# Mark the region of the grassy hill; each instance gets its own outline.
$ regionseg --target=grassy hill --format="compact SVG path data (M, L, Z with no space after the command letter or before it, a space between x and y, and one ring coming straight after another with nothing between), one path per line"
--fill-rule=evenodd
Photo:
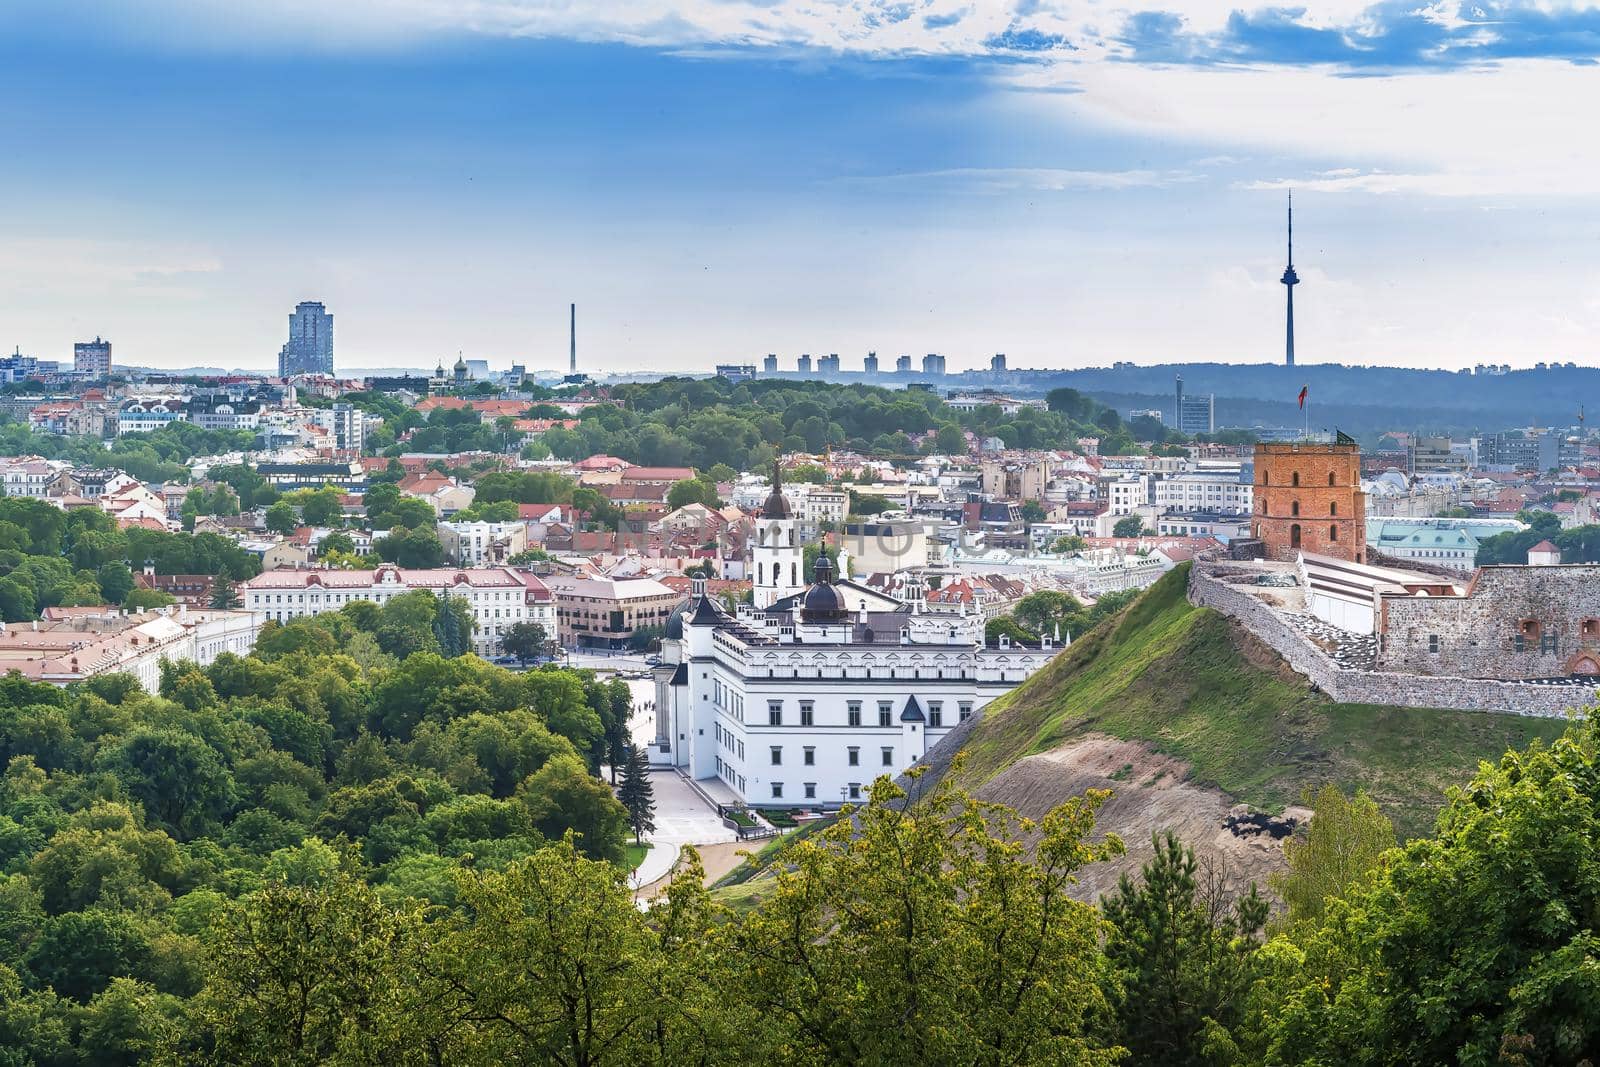
M961 783L975 789L1021 759L1093 733L1141 743L1190 763L1195 784L1216 786L1237 800L1271 811L1297 801L1303 788L1332 780L1347 790L1364 787L1381 804L1404 837L1429 830L1447 787L1465 781L1480 760L1496 760L1508 748L1561 734L1565 722L1495 714L1335 703L1312 689L1276 655L1217 611L1192 606L1184 595L1189 568L1182 566L1164 577L1120 616L1091 631L1022 686L990 705L966 741Z

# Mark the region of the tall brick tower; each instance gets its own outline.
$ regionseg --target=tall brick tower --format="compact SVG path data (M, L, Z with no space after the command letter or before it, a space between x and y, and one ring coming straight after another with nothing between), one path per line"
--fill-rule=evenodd
M1356 441L1340 433L1331 441L1304 441L1280 443L1260 443L1255 446L1252 535L1264 542L1267 558L1292 562L1301 551L1365 563L1365 502L1360 480L1360 453Z

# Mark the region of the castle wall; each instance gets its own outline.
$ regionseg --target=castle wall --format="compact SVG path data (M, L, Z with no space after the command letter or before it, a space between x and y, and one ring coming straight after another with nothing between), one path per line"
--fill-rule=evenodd
M1384 597L1382 604L1384 637L1377 655L1380 669L1424 674L1475 677L1551 678L1568 676L1586 662L1591 673L1600 663L1600 565L1498 566L1482 568L1463 598Z
M1188 593L1191 603L1225 613L1283 657L1297 671L1337 702L1496 712L1545 717L1562 717L1570 709L1583 707L1594 697L1593 690L1584 687L1544 685L1452 676L1432 676L1384 671L1365 671L1342 667L1267 605L1208 574L1206 562L1197 560L1191 569Z

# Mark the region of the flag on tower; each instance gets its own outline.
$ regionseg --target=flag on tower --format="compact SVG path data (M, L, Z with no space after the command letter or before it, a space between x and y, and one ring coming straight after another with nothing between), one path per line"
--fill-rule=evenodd
M1306 400L1308 395L1308 386L1303 385L1298 395L1298 405L1300 409L1304 409Z

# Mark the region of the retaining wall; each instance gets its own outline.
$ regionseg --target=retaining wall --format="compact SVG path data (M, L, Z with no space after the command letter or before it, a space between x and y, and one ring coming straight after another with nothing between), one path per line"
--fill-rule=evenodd
M1188 592L1190 602L1225 613L1279 654L1295 670L1338 702L1496 712L1543 717L1559 717L1590 702L1595 693L1584 687L1546 686L1471 678L1431 676L1356 670L1343 667L1277 614L1255 598L1209 575L1206 562L1197 559L1191 567Z

